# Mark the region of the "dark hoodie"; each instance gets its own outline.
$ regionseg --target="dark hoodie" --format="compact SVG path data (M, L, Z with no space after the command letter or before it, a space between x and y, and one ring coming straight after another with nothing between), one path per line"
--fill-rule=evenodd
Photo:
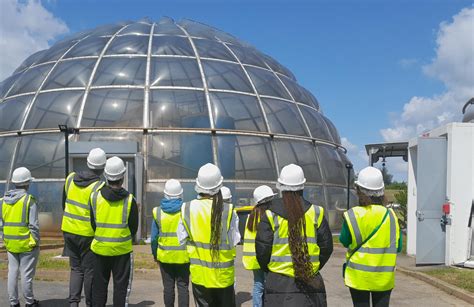
M73 181L77 186L82 187L86 187L93 183L94 183L100 180L100 176L89 170L85 170L87 171L82 171L76 172L74 176ZM63 188L63 199L62 204L63 210L64 212L65 207L65 203L67 196L65 190L65 188Z
M105 185L100 191L101 195L107 200L113 202L122 200L127 197L130 193L123 188L113 188L107 185ZM135 198L133 196L130 213L128 221L128 226L130 230L132 237L135 236L138 229L138 210ZM92 210L91 211L91 224L93 229L95 230L96 226Z

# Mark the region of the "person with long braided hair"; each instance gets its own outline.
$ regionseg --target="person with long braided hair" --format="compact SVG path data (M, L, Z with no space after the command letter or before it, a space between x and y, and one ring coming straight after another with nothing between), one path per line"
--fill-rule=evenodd
M283 168L278 179L277 188L282 194L282 198L273 200L272 205L265 213L258 224L255 244L257 261L262 269L268 272L265 282L264 306L327 306L325 286L319 271L327 262L333 250L332 234L327 221L324 215L325 211L323 207L312 204L303 198L303 194L305 179L303 170L299 165L291 164Z
M198 194L198 198L184 204L181 209L181 219L178 225L177 235L180 244L186 246L190 262L190 270L193 294L196 306L216 307L225 306L235 306L234 280L234 269L235 247L240 241L241 237L238 228L238 218L231 203L224 202L221 190L223 178L218 167L209 163L200 168L196 179L195 190Z
M263 303L263 295L265 279L265 272L260 267L256 258L255 247L255 239L257 227L262 215L265 215L265 211L270 207L275 194L269 186L263 185L256 188L253 193L253 199L254 207L249 215L247 219L244 235L243 252L242 261L245 269L252 270L254 278L254 283L252 296L253 298L253 307L261 307Z

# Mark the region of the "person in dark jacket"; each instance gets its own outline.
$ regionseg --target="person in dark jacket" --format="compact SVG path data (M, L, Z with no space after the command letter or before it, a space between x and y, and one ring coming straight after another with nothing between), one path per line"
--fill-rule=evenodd
M324 283L319 271L327 262L333 250L332 234L324 214L324 208L312 204L302 197L305 180L303 170L298 165L290 164L283 168L278 179L277 187L282 193L283 198L273 200L272 205L261 218L257 228L256 242L255 246L257 260L261 268L268 273L265 285L264 306L326 306L326 293Z
M91 225L94 230L94 238L91 245L91 249L96 256L92 292L93 306L104 307L107 302L107 292L110 276L112 272L114 285L113 298L113 306L127 306L130 293L133 273L133 252L132 241L138 229L138 208L134 196L122 187L126 170L123 161L117 157L113 157L107 160L104 173L107 180L106 185L98 191L92 193L90 200L91 216Z
M90 248L93 239L94 233L89 220L90 212L88 205L89 198L92 192L100 188L103 184L100 178L106 163L106 154L101 148L94 148L89 153L87 160L88 170L76 172L71 172L66 179L63 191L63 199L62 204L64 213L61 228L63 232L64 242L64 255L69 257L70 269L69 298L69 303L71 307L78 307L81 300L82 289L84 288L85 300L86 306L91 306L92 302L92 283L95 257Z

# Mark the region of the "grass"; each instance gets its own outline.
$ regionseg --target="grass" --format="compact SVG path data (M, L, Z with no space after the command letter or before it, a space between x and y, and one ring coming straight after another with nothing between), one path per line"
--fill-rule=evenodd
M152 253L134 252L134 268L137 269L158 269L158 265L154 262L153 257L151 254Z
M437 278L448 283L473 293L474 293L474 270L470 269L464 269L449 267L444 268L436 269L424 271L422 272Z
M37 266L37 269L58 270L69 270L69 263L67 258L65 259L57 259L52 257L58 256L61 252L41 252ZM0 264L0 269L7 269L8 265L7 261L1 261Z

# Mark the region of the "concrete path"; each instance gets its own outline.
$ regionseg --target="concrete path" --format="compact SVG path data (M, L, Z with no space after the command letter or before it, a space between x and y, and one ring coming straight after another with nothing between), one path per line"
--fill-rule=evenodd
M440 290L423 282L401 273L397 273L396 286L392 295L391 306L470 306L465 302L447 294ZM341 267L344 257L344 250L337 247L331 259L321 272L325 280L329 306L351 306L350 294L343 284L341 273ZM162 299L162 285L158 275L154 271L152 275L137 273L134 280L131 298L131 306L163 306ZM53 307L58 306L67 306L68 286L66 282L55 282L35 281L34 288L37 298L41 300L41 306ZM238 259L236 274L237 282L236 291L238 306L251 306L251 295L253 282L251 272L244 270ZM9 306L6 287L6 280L0 278L0 306ZM109 304L113 295L109 291ZM237 251L241 254L241 247Z

